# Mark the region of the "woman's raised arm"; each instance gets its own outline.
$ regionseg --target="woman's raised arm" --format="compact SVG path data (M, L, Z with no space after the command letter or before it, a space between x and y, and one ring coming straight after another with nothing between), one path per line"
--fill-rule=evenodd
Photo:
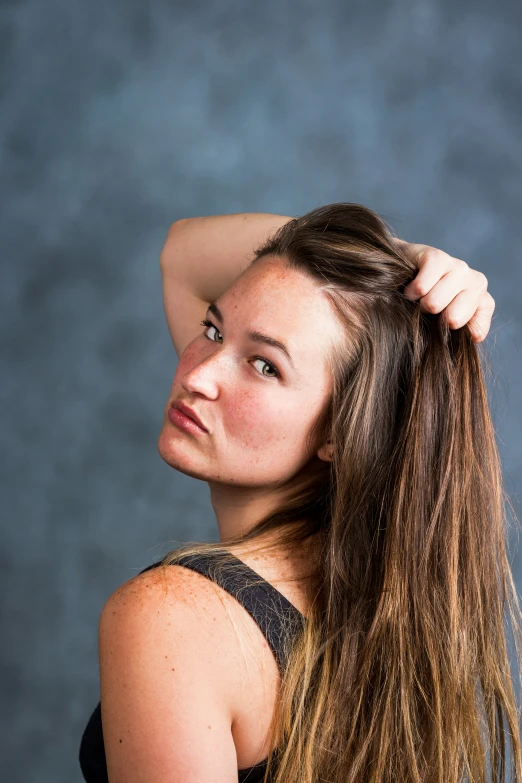
M260 244L292 217L261 213L240 213L235 214L188 218L177 221L170 228L160 258L161 271L165 279L172 276L186 283L194 295L204 301L214 301L227 289L248 265L252 257L254 248Z
M201 331L200 321L205 317L208 303L219 298L247 267L252 259L254 250L282 225L293 218L263 213L240 213L235 214L182 219L173 223L169 230L160 258L164 305L168 326L178 358L184 349Z

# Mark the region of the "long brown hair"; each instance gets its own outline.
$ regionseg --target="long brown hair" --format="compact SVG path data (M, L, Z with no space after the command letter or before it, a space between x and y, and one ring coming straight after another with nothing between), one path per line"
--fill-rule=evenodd
M520 729L504 620L509 617L515 643L514 658L520 664L522 617L507 554L507 507L516 515L502 484L501 465L487 398L481 347L474 343L466 327L452 331L439 316L425 313L402 292L419 270L400 249L383 218L359 204L337 203L316 209L287 223L255 253L254 260L274 253L317 282L319 292L328 297L344 329L347 340L327 357L334 381L332 394L310 434L310 443L320 435L332 442L332 463L318 461L316 472L304 479L287 503L229 545L262 539L263 533L278 532L280 545L291 547L313 536L321 550L313 603L304 630L293 637L272 724L271 749L277 748L277 765L270 754L267 778L277 783L470 783L522 781ZM165 565L191 551L228 551L222 544L190 544L164 557Z

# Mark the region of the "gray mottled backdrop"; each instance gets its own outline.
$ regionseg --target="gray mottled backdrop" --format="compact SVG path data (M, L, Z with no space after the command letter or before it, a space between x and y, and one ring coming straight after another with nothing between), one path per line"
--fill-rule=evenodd
M346 0L244 1L108 0L2 0L0 33L1 233L2 249L1 306L2 582L2 769L10 783L79 783L78 748L85 722L98 699L97 621L104 602L115 588L181 541L218 538L206 485L169 469L156 453L156 441L176 361L164 319L158 259L169 224L184 216L246 211L301 214L318 205L340 200L361 202L384 214L403 238L438 246L486 273L497 307L487 346L497 372L494 412L508 489L519 515L522 478L521 369L522 62L522 5L514 0ZM518 555L512 557L519 586Z

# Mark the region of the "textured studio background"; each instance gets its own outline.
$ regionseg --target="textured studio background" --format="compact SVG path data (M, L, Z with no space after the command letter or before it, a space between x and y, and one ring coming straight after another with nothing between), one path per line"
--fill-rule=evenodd
M2 534L1 547L3 769L10 783L81 783L77 756L82 731L99 697L96 623L104 602L114 589L181 541L218 538L206 484L168 469L156 452L156 442L176 360L164 320L158 258L169 224L183 216L260 210L298 216L315 206L341 200L361 202L384 214L403 238L438 246L485 272L497 306L487 345L496 372L494 412L508 490L520 517L522 480L522 317L521 313L522 117L522 6L518 0L310 0L220 1L132 0L3 0L0 5L1 358ZM522 585L518 554L512 554L517 586Z

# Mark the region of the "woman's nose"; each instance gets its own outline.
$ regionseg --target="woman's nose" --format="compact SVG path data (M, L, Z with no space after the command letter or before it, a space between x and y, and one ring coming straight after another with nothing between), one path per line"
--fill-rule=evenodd
M182 382L186 389L192 391L201 391L205 393L214 393L219 385L227 377L227 370L226 366L228 361L227 357L221 352L213 352L199 361L189 370L185 372Z

